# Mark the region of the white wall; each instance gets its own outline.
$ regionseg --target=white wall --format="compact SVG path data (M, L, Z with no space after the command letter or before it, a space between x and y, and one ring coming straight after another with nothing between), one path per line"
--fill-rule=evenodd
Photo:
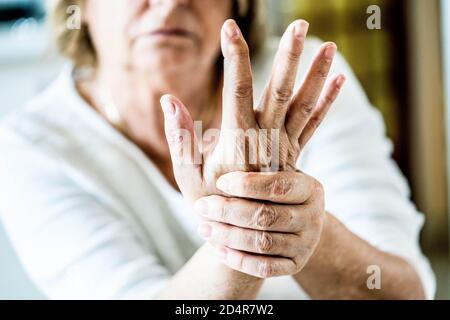
M61 63L60 59L50 53L46 33L42 26L35 25L12 31L6 26L0 27L0 118L24 104L46 86L57 73ZM13 249L1 224L1 212L0 214L0 299L38 299L43 297L26 275ZM0 194L0 201L3 196L8 196Z

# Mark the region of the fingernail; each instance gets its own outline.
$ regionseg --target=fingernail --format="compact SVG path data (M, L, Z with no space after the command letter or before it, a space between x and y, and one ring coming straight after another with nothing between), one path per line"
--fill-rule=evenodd
M205 217L209 216L208 215L208 203L206 200L202 199L197 201L196 201L195 205L195 209L197 213Z
M309 23L308 23L305 21L301 20L297 22L294 27L294 34L297 39L302 40L305 38L309 28Z
M229 39L234 40L239 39L241 35L239 28L234 20L228 20L225 30L226 33L229 38Z
M199 235L204 239L207 240L211 237L212 231L212 227L208 224L204 223L199 226L198 231Z
M328 46L326 50L325 51L325 57L328 59L333 59L336 53L337 49L336 45L333 44L333 45Z
M165 95L161 97L160 102L162 106L165 113L169 114L174 115L176 111L176 107L175 106L172 102L169 97Z
M224 192L228 193L229 191L229 187L230 187L228 178L222 176L218 179L216 184L217 188L223 191Z
M226 260L228 252L225 248L218 248L216 251L217 257L221 260Z

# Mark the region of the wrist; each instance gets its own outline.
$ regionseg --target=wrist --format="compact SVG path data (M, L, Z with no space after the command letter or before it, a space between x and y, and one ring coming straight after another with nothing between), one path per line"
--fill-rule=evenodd
M333 256L333 252L335 251L337 241L336 236L336 228L338 228L339 223L335 217L329 213L325 211L323 224L321 233L319 241L313 253L303 269L298 275L309 269L314 269L316 270L325 267L325 268L329 267L329 259Z

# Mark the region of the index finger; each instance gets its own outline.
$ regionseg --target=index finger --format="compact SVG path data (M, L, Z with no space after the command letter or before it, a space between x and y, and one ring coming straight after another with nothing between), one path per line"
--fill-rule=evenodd
M288 233L295 233L301 231L306 225L305 219L299 219L299 216L306 217L314 211L311 205L287 205L237 198L231 198L215 195L211 195L198 199L195 203L195 211L207 220L219 222L243 228L264 231L270 231Z
M302 204L308 201L319 185L317 181L305 174L298 172L242 172L233 172L222 175L217 181L216 185L218 189L231 196L250 199L266 201L283 204Z
M253 109L253 89L251 65L249 55L249 48L239 28L234 20L230 19L224 23L221 34L221 40L222 50L224 57L224 78L222 129L230 129L241 128L243 129L254 128L255 120Z

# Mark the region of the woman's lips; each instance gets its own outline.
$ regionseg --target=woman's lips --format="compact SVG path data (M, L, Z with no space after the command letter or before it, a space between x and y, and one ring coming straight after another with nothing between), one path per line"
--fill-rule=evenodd
M171 43L175 43L198 42L198 39L195 33L182 28L168 27L163 28L155 29L139 33L133 40L134 43L138 43L142 44L149 43L164 43L168 44Z
M160 29L153 31L148 34L151 36L155 36L174 37L193 37L192 33L184 29L178 28L163 28L165 29Z

